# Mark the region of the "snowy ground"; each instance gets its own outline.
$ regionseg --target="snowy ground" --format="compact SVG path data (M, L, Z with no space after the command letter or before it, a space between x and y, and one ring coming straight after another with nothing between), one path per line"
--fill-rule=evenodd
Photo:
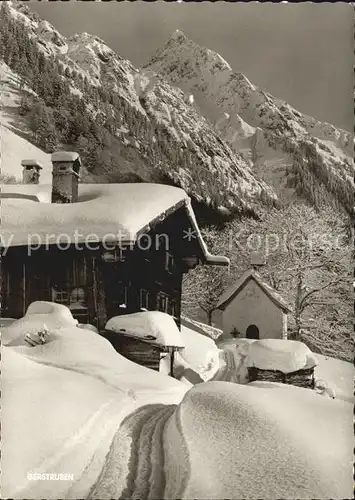
M269 498L297 499L352 498L352 406L347 400L326 398L309 389L264 382L247 384L212 381L191 387L169 377L137 365L120 356L105 339L94 332L78 328L57 308L46 314L36 307L24 319L2 329L2 497L20 499L88 498L101 500L115 498L135 499L178 498L184 499ZM219 380L230 377L233 382L243 382L249 341L238 341L238 350L233 342L225 344L220 360L229 360L226 365L221 364L213 376ZM346 396L348 388L347 380L350 370L340 362L323 358L319 366L324 379L329 380L326 365ZM44 320L50 333L47 344L30 347L24 343L24 333L37 328ZM195 338L185 356L189 366L200 367L205 355L210 352L210 343L201 344L201 353ZM62 472L75 475L72 481L33 481L27 479L27 472ZM221 351L212 348L213 358ZM234 367L239 374L232 380Z
M0 61L0 105L1 169L1 175L14 176L17 180L22 180L22 173L21 160L26 159L36 159L42 164L43 168L41 172L40 183L50 183L52 167L50 161L50 156L29 142L29 132L25 124L19 115L19 109L21 98L25 93L26 89L20 91L19 84L19 77L4 63Z
M352 486L351 404L323 398L309 390L279 384L255 383L248 385L232 384L225 382L210 382L196 386L188 392L178 406L155 405L141 408L126 419L114 439L104 468L89 497L94 500L115 498L136 499L176 498L191 499L213 498L218 499L234 498L247 499L268 498L299 499L350 498ZM123 480L124 473L128 471L128 478Z
M91 331L78 328L65 322L65 318L56 312L36 318L36 314L2 329L2 496L16 498L84 498L101 469L111 442L123 418L138 407L147 404L175 404L179 402L188 388L180 382L135 364L119 355L107 340ZM24 332L31 331L44 322L50 330L49 342L41 346L29 347L24 342ZM74 473L74 481L32 481L27 479L27 473L40 472L45 473Z
M348 362L317 354L314 357L317 363L315 370L315 379L324 381L326 385L334 390L336 399L340 399L355 404L354 389L354 380L355 372L354 365ZM212 380L229 381L243 384L247 382L248 350L248 346L255 340L243 339L231 339L218 342L217 345L221 350L220 354L221 360L219 369Z

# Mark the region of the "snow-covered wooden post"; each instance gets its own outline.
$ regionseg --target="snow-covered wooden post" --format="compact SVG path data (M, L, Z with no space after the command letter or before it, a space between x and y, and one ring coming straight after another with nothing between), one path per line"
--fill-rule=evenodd
M64 151L62 152L56 152L51 155L51 159L53 167L52 173L53 177L52 186L52 203L77 203L78 197L79 172L81 164L79 154L75 152L68 152Z
M23 184L38 184L39 182L40 175L40 171L43 167L42 166L37 160L31 159L25 159L21 161L21 166L23 167L22 178Z

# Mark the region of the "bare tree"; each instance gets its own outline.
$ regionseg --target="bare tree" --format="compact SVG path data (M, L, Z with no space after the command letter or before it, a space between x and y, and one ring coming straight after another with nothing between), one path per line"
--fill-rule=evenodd
M351 324L352 302L350 294L352 249L351 244L351 222L337 212L324 208L320 212L304 204L294 204L266 211L260 220L242 219L233 221L222 231L210 228L205 232L204 236L211 250L228 256L232 262L229 271L212 267L199 267L189 273L185 279L183 291L183 306L186 312L196 317L203 310L207 322L211 323L213 313L222 293L231 282L236 281L250 266L250 256L253 251L265 252L266 258L266 265L259 268L259 273L285 298L292 310L289 320L291 338L302 340L309 343L314 350L346 359L352 359L352 328Z
M305 204L284 206L281 210L272 210L264 215L263 219L255 224L252 232L248 228L243 235L242 248L256 249L255 242L257 242L259 251L265 252L268 264L259 270L273 287L281 292L288 301L293 311L294 328L291 337L297 340L306 339L308 330L313 346L317 337L321 350L333 338L332 331L337 331L341 337L350 340L351 334L351 327L339 317L338 310L343 310L345 316L351 316L351 302L349 292L351 277L351 261L352 257L350 221L340 216L340 214L325 208L318 212ZM318 316L313 327L309 330L307 326L314 316ZM338 338L334 345L340 344L349 346L349 341L344 342ZM240 230L239 224L235 221L229 229ZM238 254L231 252L233 258L238 259ZM328 351L332 347L328 344Z
M218 301L222 292L224 291L228 283L229 270L223 267L207 266L199 266L186 275L183 282L183 300L182 305L184 311L193 316L198 316L199 311L203 311L208 325L212 325L212 317L213 313L216 309ZM226 232L220 232L213 228L208 228L203 231L203 236L208 246L209 250L215 253L219 253L228 254L227 241Z

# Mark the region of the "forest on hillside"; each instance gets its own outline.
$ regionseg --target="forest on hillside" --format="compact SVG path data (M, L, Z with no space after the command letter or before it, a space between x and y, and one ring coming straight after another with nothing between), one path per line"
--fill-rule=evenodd
M32 92L26 92L21 102L20 113L27 118L31 134L31 141L40 148L49 153L63 145L69 146L82 154L87 171L94 170L99 163L103 170L114 170L117 166L113 153L115 138L112 133L114 127L112 114L108 105L110 97L101 86L97 88L89 85L87 78L82 77L81 73L66 68L54 57L48 57L39 49L38 44L29 37L26 26L12 17L9 12L8 7L4 1L1 6L0 47L0 58L15 72L21 77L21 87L28 87ZM88 103L96 103L98 108L98 102L103 111L99 117L88 110ZM112 95L111 99L118 110L124 112L124 104ZM72 91L71 84L75 85L82 92L83 98Z
M196 148L182 148L164 124L156 117L136 108L121 95L111 90L105 82L105 64L102 65L102 76L100 85L94 87L83 73L66 64L58 57L44 55L38 43L30 37L27 26L12 16L7 5L3 3L1 7L0 46L0 57L20 78L24 96L21 101L20 111L30 130L30 142L48 153L60 148L77 151L82 157L84 168L83 180L98 182L138 182L149 181L177 185L182 184L176 176L181 168L189 172L190 176L196 180L193 184L196 195L191 195L203 218L220 220L220 214L216 215L217 207L229 202L227 185L228 177L221 175L217 184ZM235 214L247 209L241 204L236 204ZM270 202L262 191L260 201L264 203ZM207 192L209 201L208 208L202 200ZM122 127L127 131L124 137L119 133ZM144 109L145 104L142 98L141 103ZM250 216L255 213L250 209ZM238 200L237 192L234 199Z

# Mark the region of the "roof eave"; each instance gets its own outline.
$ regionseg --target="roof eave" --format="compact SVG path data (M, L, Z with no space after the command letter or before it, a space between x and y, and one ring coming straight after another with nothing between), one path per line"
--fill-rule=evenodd
M189 198L185 200L186 210L193 229L196 235L196 239L198 240L203 256L203 264L213 266L223 266L225 267L230 265L230 261L227 257L219 255L213 255L208 252L207 246L203 238L200 230L198 226L196 218L191 205L191 199Z
M290 307L285 304L281 302L275 297L270 292L263 284L259 278L254 271L250 271L245 278L239 285L228 297L224 298L224 300L217 304L217 309L224 310L231 301L237 296L240 291L246 284L250 279L254 279L254 280L274 304L285 313L291 313L294 311Z
M218 255L214 255L208 254L206 257L205 265L213 266L228 267L230 266L230 259L224 256Z

